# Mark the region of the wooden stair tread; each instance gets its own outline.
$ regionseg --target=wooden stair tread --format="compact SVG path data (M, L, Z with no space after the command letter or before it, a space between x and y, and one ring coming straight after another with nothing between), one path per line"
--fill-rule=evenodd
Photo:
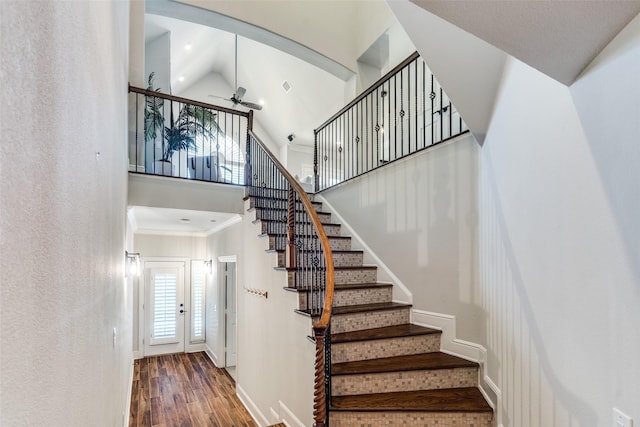
M394 285L387 283L354 283L352 284L335 284L334 287L335 291L339 291L359 289L376 288L382 288L391 287ZM288 287L282 287L286 290L292 292L308 292L311 290L302 288ZM276 267L281 269L281 267Z
M331 250L332 254L346 254L359 253L363 253L363 250ZM267 250L267 252L280 253L286 253L286 250L278 249L270 249L272 250ZM320 252L321 250L322 249L314 250L305 249L300 252Z
M258 237L265 237L272 236L276 237L278 236L282 236L286 237L288 235L285 233L274 233L266 234L268 233L263 233L258 235ZM351 236L333 235L329 235L327 236L330 240L333 239L351 239ZM312 235L307 235L307 237L312 237Z
M331 340L333 344L337 343L363 341L407 337L434 334L441 334L440 330L428 328L408 323L406 324L397 325L385 327L369 329L333 334Z
M332 396L330 411L383 411L387 412L396 411L433 412L492 412L492 408L487 403L478 389L473 387L442 389L357 395Z
M335 307L331 310L333 315L338 315L354 313L358 313L370 311L376 311L393 310L399 308L408 308L412 306L411 304L400 303L392 302L386 302L382 303L377 303L357 305L351 305L345 306Z
M374 265L361 265L359 266L348 266L334 267L334 271L339 271L360 270L373 270L378 268ZM275 267L279 270L294 271L302 271L309 270L309 268L287 267ZM318 267L317 270L323 270L325 267Z
M478 364L458 357L449 355L441 352L432 352L410 355L406 355L366 360L362 360L332 364L331 370L332 376L343 375L362 374L424 370L467 368L479 367Z
M257 224L261 222L265 222L269 223L269 222L286 224L288 223L279 220L273 219L257 219L252 221L253 224ZM342 225L338 223L324 222L320 221L323 226L340 226ZM296 224L313 224L309 221L305 221L307 222L299 222Z

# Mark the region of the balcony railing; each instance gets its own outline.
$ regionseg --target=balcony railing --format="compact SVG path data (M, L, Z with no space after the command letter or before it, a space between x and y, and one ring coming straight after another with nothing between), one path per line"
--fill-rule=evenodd
M130 119L129 165L130 172L177 177L187 179L241 185L245 185L246 143L248 132L251 128L252 112L243 112L170 95L156 91L129 86L132 105Z
M326 189L416 152L447 140L467 131L467 127L451 102L424 62L416 52L376 82L368 89L315 130L314 163L315 187L317 191Z

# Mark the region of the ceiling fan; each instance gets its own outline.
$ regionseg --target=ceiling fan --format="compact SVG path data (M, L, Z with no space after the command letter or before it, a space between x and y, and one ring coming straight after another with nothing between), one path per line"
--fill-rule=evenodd
M238 37L236 33L235 38L235 76L234 87L237 88L230 98L227 98L210 94L209 97L222 99L233 102L234 106L241 105L250 108L250 109L261 110L262 106L259 104L242 100L242 99L246 92L245 88L237 85L238 55Z

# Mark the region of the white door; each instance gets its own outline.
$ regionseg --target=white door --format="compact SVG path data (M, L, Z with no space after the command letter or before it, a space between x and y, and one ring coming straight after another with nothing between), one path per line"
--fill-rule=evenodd
M226 262L224 265L224 278L225 300L225 366L236 366L236 335L237 323L236 276L236 262Z
M185 326L184 273L184 262L146 262L144 271L145 289L145 301L144 305L145 321L144 351L145 355L154 355L184 352L185 348L184 334Z

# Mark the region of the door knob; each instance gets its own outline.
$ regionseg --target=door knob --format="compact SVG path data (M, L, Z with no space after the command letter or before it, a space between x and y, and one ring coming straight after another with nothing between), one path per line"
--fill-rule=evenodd
M186 311L181 309L179 312L180 314L184 314Z

